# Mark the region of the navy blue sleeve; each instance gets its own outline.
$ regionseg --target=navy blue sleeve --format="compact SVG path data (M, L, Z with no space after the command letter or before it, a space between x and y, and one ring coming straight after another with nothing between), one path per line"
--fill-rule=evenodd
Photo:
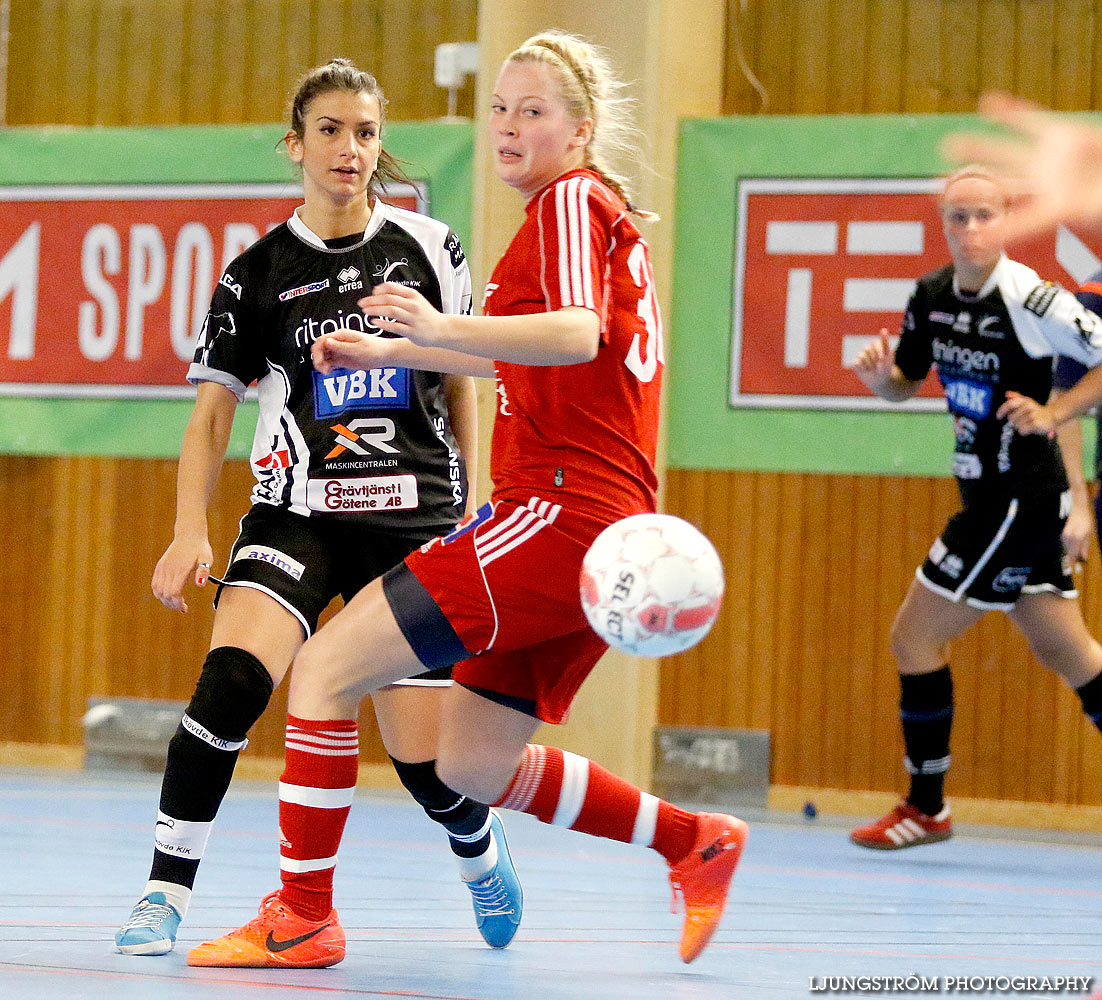
M1055 359L1053 371L1053 389L1068 390L1077 383L1088 370L1086 366L1075 360L1065 356L1059 356ZM1098 315L1102 317L1102 270L1092 275L1080 288L1076 293L1076 297L1083 306Z

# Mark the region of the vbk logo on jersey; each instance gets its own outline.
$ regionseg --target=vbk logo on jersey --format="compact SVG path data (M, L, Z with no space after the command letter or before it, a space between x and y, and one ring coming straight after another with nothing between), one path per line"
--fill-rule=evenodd
M963 380L949 380L944 385L945 395L949 402L951 412L966 414L971 417L982 419L990 413L992 398L992 387Z
M359 409L408 409L410 404L410 386L411 378L409 369L397 367L387 367L365 370L334 369L329 375L323 375L316 370L312 372L314 393L315 415L318 419L328 418L348 410Z
M356 267L349 265L338 273L336 277L339 283L338 288L338 293L342 293L348 291L362 289L364 282L357 280L361 273Z

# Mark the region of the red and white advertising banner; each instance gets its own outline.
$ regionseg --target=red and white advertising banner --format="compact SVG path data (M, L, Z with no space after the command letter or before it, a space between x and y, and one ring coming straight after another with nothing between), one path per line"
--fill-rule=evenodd
M192 396L184 377L216 283L225 267L252 242L288 218L302 200L291 184L241 185L216 184L108 187L0 187L0 395L152 397ZM424 209L424 192L410 185L390 191L387 200L412 211Z
M873 398L849 369L860 350L885 327L897 338L902 315L917 278L950 262L935 198L942 182L938 179L749 179L740 181L733 317L731 405L839 409L900 408ZM1036 269L1041 277L1073 289L1102 267L1102 239L1097 233L1087 240L1062 227L1054 234L1012 247L1010 255ZM916 399L904 406L921 409L942 407L940 388L932 374Z

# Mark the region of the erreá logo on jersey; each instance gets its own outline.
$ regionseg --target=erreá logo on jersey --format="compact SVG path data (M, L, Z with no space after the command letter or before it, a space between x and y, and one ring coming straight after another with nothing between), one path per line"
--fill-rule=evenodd
M410 404L410 386L411 378L409 369L397 367L385 367L362 370L335 369L326 376L315 370L312 373L314 394L315 416L319 419L328 418L343 412L356 409L408 409Z

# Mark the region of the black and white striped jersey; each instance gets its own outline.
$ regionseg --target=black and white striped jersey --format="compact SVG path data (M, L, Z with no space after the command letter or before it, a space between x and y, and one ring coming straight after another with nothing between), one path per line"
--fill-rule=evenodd
M952 467L965 504L997 497L1028 497L1066 489L1067 481L1057 444L1042 435L1019 435L1011 424L995 415L1010 389L1044 403L1051 391L1053 354L1068 354L1091 366L1102 363L1102 322L1061 287L1041 280L1031 268L1003 256L982 288L975 295L960 291L952 264L920 279L907 307L894 360L907 380L923 380L932 364L937 368L957 437Z
M346 326L377 334L355 304L382 280L415 287L436 307L447 313L470 313L471 278L459 239L442 222L377 201L364 234L324 243L295 214L247 249L227 268L215 290L188 375L193 384L208 381L228 386L241 401L250 383L257 382L260 412L250 459L257 480L251 502L282 507L305 516L328 514L365 519L382 528L445 528L462 515L466 497L466 473L449 421L442 375L401 368L336 371L324 377L311 366L310 345L324 333Z

